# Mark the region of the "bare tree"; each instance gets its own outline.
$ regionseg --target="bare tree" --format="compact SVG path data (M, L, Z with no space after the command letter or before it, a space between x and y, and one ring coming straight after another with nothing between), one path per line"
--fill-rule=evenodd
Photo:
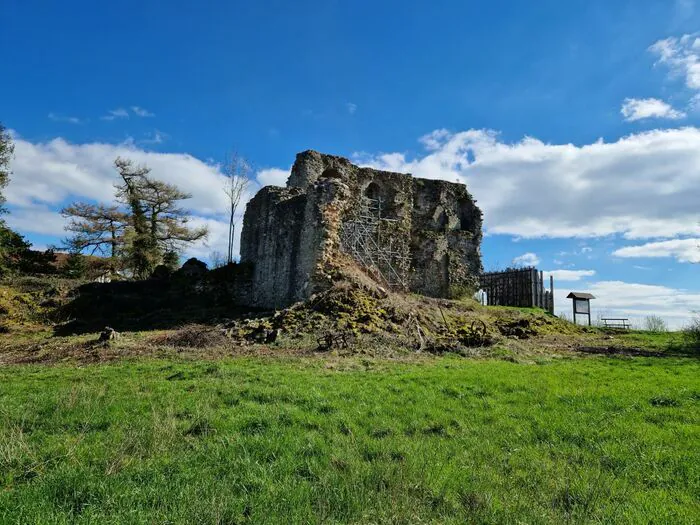
M0 122L0 190L5 188L8 184L11 173L10 168L10 162L12 158L14 150L14 144L11 135ZM5 198L1 191L0 192L0 211L4 211Z
M212 268L219 268L223 267L227 265L227 261L223 254L219 251L212 251L209 256L210 263Z
M242 198L250 182L251 167L249 163L245 158L234 152L229 157L224 166L224 172L226 179L224 189L229 205L229 221L227 261L230 265L233 261L234 242L236 221L236 214Z
M657 315L650 315L645 318L644 322L644 326L647 331L658 332L664 332L668 331L667 324L663 318Z

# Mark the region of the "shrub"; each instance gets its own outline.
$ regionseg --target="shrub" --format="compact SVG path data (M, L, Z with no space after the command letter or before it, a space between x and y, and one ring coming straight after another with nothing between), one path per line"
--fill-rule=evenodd
M473 282L466 282L464 283L457 284L450 286L449 293L449 297L456 300L473 299L477 293L478 289L477 283Z
M700 313L693 318L688 326L683 330L686 336L690 345L696 348L700 349Z
M63 267L62 271L67 277L79 279L85 277L88 267L85 257L79 253L72 253L69 254Z
M55 260L55 256L52 250L47 250L44 252L31 250L31 243L27 242L25 238L12 230L0 219L0 275L5 276L18 273L31 274L45 274L56 273L53 264Z
M644 326L647 331L658 332L667 332L667 327L666 322L659 316L655 315L651 315L646 317L644 322Z

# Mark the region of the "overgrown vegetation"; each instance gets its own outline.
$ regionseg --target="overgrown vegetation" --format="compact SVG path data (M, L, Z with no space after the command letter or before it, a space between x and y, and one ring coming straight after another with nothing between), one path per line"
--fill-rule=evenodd
M46 327L64 320L61 316L61 308L69 301L70 295L77 283L72 279L66 279L59 276L17 276L0 281L0 333L24 331L46 330Z
M685 328L684 333L686 336L689 343L700 349L700 314L696 314L692 319L687 327Z
M16 367L0 369L0 522L54 522L329 523L577 523L590 522L691 524L700 520L700 475L698 361L668 359L589 359L551 361L538 365L442 358L416 365L361 359L339 361L258 359L211 362L142 361L87 367Z

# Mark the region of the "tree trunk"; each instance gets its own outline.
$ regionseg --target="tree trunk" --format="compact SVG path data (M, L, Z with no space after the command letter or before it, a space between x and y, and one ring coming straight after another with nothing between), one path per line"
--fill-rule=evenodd
M227 261L230 265L233 261L233 249L235 230L234 215L235 211L232 205L230 216L229 229L228 250L228 254Z

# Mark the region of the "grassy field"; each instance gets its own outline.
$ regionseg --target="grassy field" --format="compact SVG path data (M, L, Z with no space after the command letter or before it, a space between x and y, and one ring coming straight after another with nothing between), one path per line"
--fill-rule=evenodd
M698 523L700 519L700 361L690 358L632 358L598 357L553 360L536 364L443 357L416 364L356 359L234 359L211 361L141 359L89 366L11 366L0 369L0 523L321 523L432 522L475 523Z

